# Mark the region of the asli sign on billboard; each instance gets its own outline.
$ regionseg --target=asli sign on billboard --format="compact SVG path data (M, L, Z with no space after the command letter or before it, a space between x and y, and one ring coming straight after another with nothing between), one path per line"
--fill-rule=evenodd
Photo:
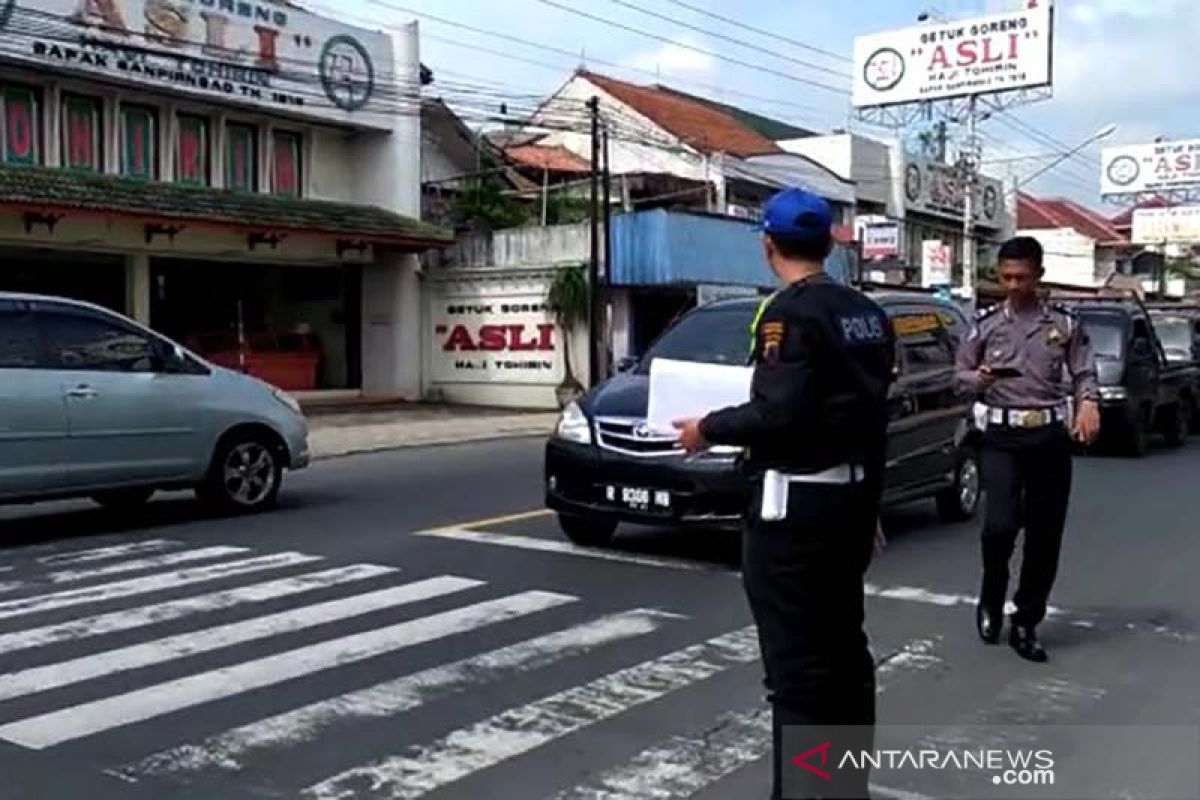
M1142 245L1169 244L1191 244L1200 243L1200 206L1184 206L1180 207L1149 209L1138 209L1133 213L1131 243Z
M933 23L855 38L853 105L860 109L1049 86L1052 82L1052 12L1050 0L1030 0L1026 10L948 23Z
M190 97L280 111L324 121L388 130L393 128L395 94L392 41L389 35L360 29L288 5L248 0L0 0L0 36L8 43L0 57L42 70L60 70L126 82L149 89L179 92Z
M1176 141L1105 148L1102 153L1101 193L1106 196L1127 195L1148 192L1200 188L1200 139Z
M496 383L557 385L562 377L558 329L548 310L544 296L531 295L467 300L444 300L435 307L434 338L432 350L432 379L438 383Z

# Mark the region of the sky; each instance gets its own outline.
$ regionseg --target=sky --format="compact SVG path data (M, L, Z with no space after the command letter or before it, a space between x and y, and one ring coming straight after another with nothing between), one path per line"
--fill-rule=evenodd
M692 11L671 0L356 0L318 0L305 6L370 28L420 22L422 61L435 72L434 92L480 117L506 101L508 113L517 115L557 89L579 65L639 84L659 82L734 104L817 131L847 128L870 135L891 135L888 130L863 124L849 108L850 61L855 36L912 25L923 10L937 18L958 19L1022 6L1021 0L937 0L928 4L909 0L683 0L688 4L774 34L767 36ZM1200 41L1200 19L1191 0L1059 0L1055 3L1054 96L982 123L984 171L999 177L1034 178L1021 188L1043 196L1066 196L1111 214L1099 195L1100 146L1200 136L1200 85L1183 66ZM1041 176L1032 175L1109 124L1117 125L1115 133ZM516 36L560 51L553 52L503 39L498 34ZM618 28L552 6L558 4L626 27ZM477 27L480 34L448 23Z

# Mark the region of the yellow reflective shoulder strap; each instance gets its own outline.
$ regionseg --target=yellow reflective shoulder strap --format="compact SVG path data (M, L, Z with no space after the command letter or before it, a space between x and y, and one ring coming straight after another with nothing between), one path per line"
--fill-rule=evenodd
M764 299L759 305L751 322L750 329L750 353L752 356L757 342L758 331L758 327L765 312L770 303L774 300L780 291L775 291Z

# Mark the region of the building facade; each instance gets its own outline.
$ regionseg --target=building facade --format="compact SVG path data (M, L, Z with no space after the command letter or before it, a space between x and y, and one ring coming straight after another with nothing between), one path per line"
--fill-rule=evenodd
M0 94L0 288L70 296L112 307L175 338L215 361L249 371L293 391L337 390L416 398L422 391L421 294L418 253L447 244L450 236L420 222L420 67L415 24L396 37L356 28L282 3L208 0L42 0L35 9L20 3L1 16Z

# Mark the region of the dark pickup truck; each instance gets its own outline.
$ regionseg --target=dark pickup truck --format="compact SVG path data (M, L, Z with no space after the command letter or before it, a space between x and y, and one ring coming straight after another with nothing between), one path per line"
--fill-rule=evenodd
M1180 358L1174 349L1167 351L1156 327L1156 315L1139 300L1132 298L1092 298L1063 301L1073 310L1088 333L1096 354L1102 411L1102 441L1115 445L1128 456L1140 457L1146 453L1152 434L1159 433L1169 446L1181 446L1197 428L1197 389L1200 379L1200 366L1191 358Z

